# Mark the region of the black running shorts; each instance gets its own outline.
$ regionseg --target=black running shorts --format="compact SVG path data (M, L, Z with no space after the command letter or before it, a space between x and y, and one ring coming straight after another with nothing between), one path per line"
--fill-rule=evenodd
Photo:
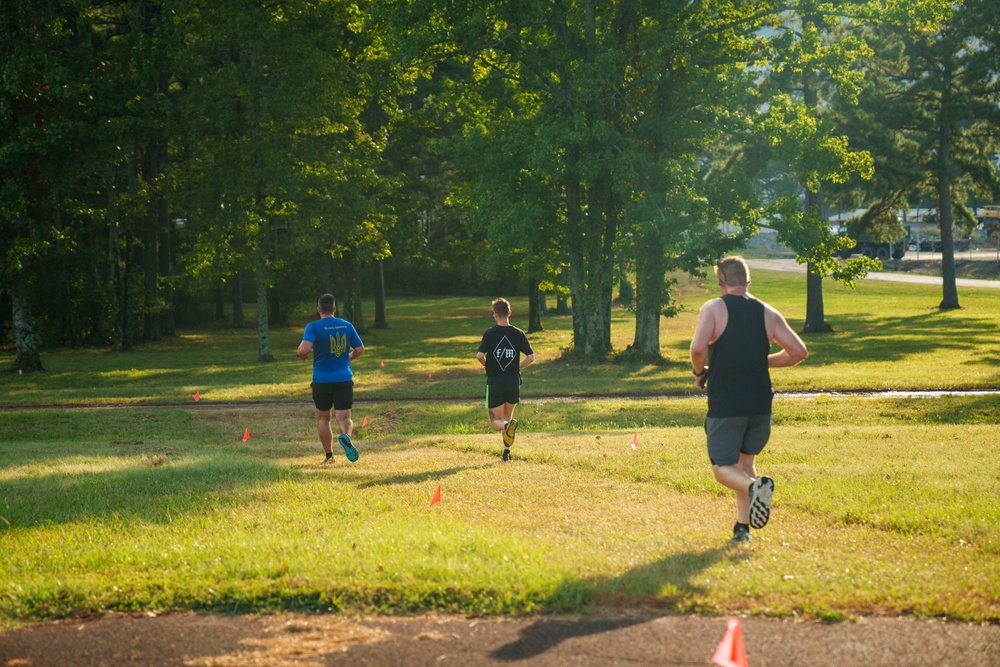
M487 408L496 408L506 403L515 404L519 403L519 397L520 375L513 376L487 376L487 391L486 402Z
M332 408L336 410L351 410L353 400L353 380L344 382L320 383L313 382L311 386L314 403L318 411L327 411Z

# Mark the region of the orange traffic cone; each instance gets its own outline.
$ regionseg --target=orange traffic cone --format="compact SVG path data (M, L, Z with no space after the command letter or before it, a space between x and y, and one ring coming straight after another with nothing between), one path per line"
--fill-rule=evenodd
M638 444L639 438L639 436L638 432L636 432L631 443L632 449L636 450Z
M437 503L441 502L441 486L439 483L435 494L429 506L433 506Z
M242 439L244 443L245 442L248 441L250 437L249 429L247 427L246 429Z
M368 426L369 422L368 418L366 415L363 420L362 426Z
M727 631L712 657L712 663L721 667L748 667L746 651L741 626L738 618L729 619Z
M200 401L200 392L198 391L196 391L194 395L194 400L197 401L195 402Z

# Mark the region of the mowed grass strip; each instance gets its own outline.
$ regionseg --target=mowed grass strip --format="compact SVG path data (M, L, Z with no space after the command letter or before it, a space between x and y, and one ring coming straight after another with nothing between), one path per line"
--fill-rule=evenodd
M773 374L777 391L952 389L994 389L1000 386L1000 290L960 288L961 310L940 311L941 286L862 281L854 291L825 280L824 295L825 315L834 333L805 337L811 355L805 364ZM197 391L203 402L309 401L310 363L297 361L294 353L306 322L314 317L314 305L304 304L288 326L271 328L274 363L257 363L257 329L207 328L181 331L179 337L137 345L133 351L118 354L106 350L46 348L42 356L47 372L21 376L8 374L0 385L0 406L31 406L96 404L191 403ZM389 298L387 309L391 329L364 333L366 354L354 363L358 400L481 399L484 395L483 371L474 357L483 332L493 324L487 297L449 297L445 298ZM545 330L529 335L539 361L526 370L524 391L535 396L656 395L694 395L687 353L700 305L717 294L713 284L679 275L678 300L683 309L677 317L660 319L662 363L645 363L623 353L601 362L575 361L566 356L573 340L572 318L547 313L542 319ZM754 270L751 292L779 308L796 330L801 330L805 311L805 276ZM611 337L616 351L625 351L634 339L634 316L626 308L613 308ZM513 324L527 328L527 298L513 298ZM14 361L14 349L0 350L0 367Z
M732 495L712 480L700 425L703 402L690 399L552 401L518 407L521 424L513 463L501 463L499 436L486 432L484 408L461 403L363 404L356 409L361 460L352 465L341 456L324 466L310 406L260 406L244 409L149 409L0 413L0 544L0 620L3 624L131 610L212 609L229 611L322 610L393 612L435 610L478 614L577 611L596 605L652 605L669 611L834 618L901 614L995 622L1000 620L1000 476L990 464L1000 399L989 396L933 399L783 399L776 404L774 435L759 465L778 482L772 521L742 548L729 544L734 509ZM977 423L957 423L950 415L978 415ZM443 502L429 504L439 484Z

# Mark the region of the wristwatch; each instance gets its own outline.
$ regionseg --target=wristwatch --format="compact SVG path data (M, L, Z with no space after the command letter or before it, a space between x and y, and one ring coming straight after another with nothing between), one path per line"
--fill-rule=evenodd
M708 370L707 366L706 368L705 366L700 373L694 369L692 370L693 374L697 377L701 377L707 374Z

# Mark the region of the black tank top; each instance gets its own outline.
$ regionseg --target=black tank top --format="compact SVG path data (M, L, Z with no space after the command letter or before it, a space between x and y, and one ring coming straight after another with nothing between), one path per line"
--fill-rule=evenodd
M767 358L770 351L764 316L764 306L759 300L736 295L722 295L722 299L728 310L728 320L725 330L712 347L709 360L708 391L708 417L731 417L770 414L773 395L773 390L769 375Z

